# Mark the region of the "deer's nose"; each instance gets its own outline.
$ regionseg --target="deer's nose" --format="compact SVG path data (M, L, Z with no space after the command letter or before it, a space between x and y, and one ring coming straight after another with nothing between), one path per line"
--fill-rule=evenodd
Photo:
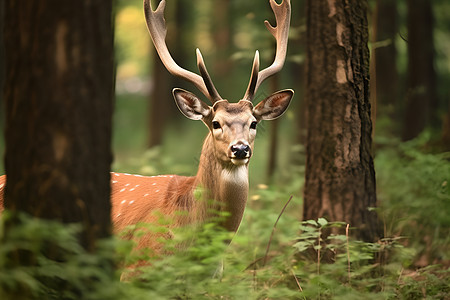
M251 155L251 150L249 145L243 143L239 143L231 146L231 151L234 157L234 158L241 159L249 158Z

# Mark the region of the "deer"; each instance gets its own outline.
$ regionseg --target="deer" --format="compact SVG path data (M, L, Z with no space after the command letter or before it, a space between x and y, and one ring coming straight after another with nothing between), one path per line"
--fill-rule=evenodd
M132 174L111 172L111 216L114 232L119 233L139 223L156 223L158 218L155 212L173 220L173 227L204 224L212 217L212 211L226 212L226 216L221 225L229 232L234 233L238 230L245 210L249 189L248 168L253 152L258 123L264 120L273 120L279 117L286 111L294 94L293 90L288 89L275 92L254 106L252 101L259 87L264 80L280 71L284 64L286 56L291 9L289 0L283 0L280 5L274 0L270 0L270 5L274 13L276 21L275 27L265 20L265 25L276 40L276 51L273 64L259 72L259 51L255 53L250 79L244 97L237 102L230 102L219 95L207 70L200 50L196 49L197 63L200 75L182 68L174 61L165 42L167 29L164 17L165 0L160 1L155 11L151 8L150 0L144 0L144 10L147 27L156 50L163 64L172 75L177 76L193 84L212 104L207 104L191 92L178 88L173 89L172 94L181 113L189 119L202 121L209 130L202 147L197 174L191 177L175 175L145 176ZM160 246L150 233L139 239L136 249L151 249L157 252ZM3 203L3 191L7 177L3 175L0 179L0 203ZM197 189L202 189L200 200L196 193Z

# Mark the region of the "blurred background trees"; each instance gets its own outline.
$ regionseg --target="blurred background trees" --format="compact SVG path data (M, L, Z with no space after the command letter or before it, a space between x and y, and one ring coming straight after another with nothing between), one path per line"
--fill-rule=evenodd
M444 79L449 77L449 63L445 54L448 49L448 39L444 37L448 30L447 3L443 1L399 1L373 0L369 2L368 12L372 61L371 92L374 116L379 123L375 131L381 130L379 137L387 133L391 137L406 140L416 137L424 130L430 130L435 137L445 135L446 130L443 121L448 109L448 90ZM262 65L269 63L274 52L271 37L262 24L263 19L272 19L270 8L265 1L250 4L246 2L223 0L213 5L206 1L191 2L184 0L168 1L166 18L169 26L169 46L179 64L196 72L194 49L200 47L218 88L228 99L239 99L247 83L253 54L256 49L260 50L263 58ZM200 127L186 121L177 114L170 93L172 88L178 86L193 89L167 76L167 72L158 65L159 60L155 56L142 17L141 0L131 1L118 1L116 45L118 49L118 71L117 81L119 100L123 94L149 95L149 101L141 112L149 111L149 124L145 129L147 133L141 146L141 151L149 145L165 147L172 137L163 133L175 129L181 122L187 133L191 127ZM281 88L295 87L296 97L287 119L281 121L282 139L292 141L289 147L282 147L281 157L293 156L290 151L299 151L298 145L304 144L305 120L303 107L304 73L302 65L305 57L305 26L304 1L292 0L293 14L287 64L279 80ZM274 174L280 175L293 160L280 158ZM263 97L272 89L267 83L259 98ZM264 171L257 174L273 173ZM415 10L419 16L413 16Z
M403 0L399 1L369 0L367 10L371 57L372 113L375 129L372 148L375 159L375 170L384 176L378 188L378 203L397 201L403 205L392 216L393 220L403 213L416 214L418 222L426 217L422 212L432 215L432 210L407 210L411 200L415 207L421 207L432 193L425 195L411 187L401 190L409 197L403 198L385 191L395 191L394 182L407 184L407 173L392 174L420 158L420 163L436 166L448 161L443 151L450 149L450 112L449 108L450 54L450 2L443 0ZM152 175L169 172L185 175L194 175L202 142L207 131L200 122L191 122L178 113L171 94L172 87L180 87L195 91L193 87L170 76L160 63L153 50L143 17L142 0L117 0L115 11L116 98L113 136L114 170ZM267 1L210 0L167 0L166 14L168 26L169 47L176 61L185 68L196 72L195 48L200 48L217 88L222 95L234 102L242 97L248 82L253 55L256 49L260 50L262 68L272 61L274 51L273 38L263 25L265 18L273 23L273 16ZM275 89L294 88L296 92L290 109L275 127L269 128L269 123L259 125L254 157L250 166L250 177L252 189L255 194L249 206L258 208L262 205L256 192L258 185L270 182L278 191L293 193L300 200L304 183L307 140L306 106L304 101L306 48L306 28L311 25L306 17L305 0L291 0L293 10L287 61L283 71L275 80L262 86L255 100L261 100ZM448 177L413 164L418 173L424 170L428 174L414 178L416 188L420 179L429 178L440 192L429 200L438 207L446 197ZM1 99L1 127L5 125L4 114L5 93ZM0 155L5 153L4 139L0 139ZM21 63L30 58L28 53L23 53ZM440 229L432 234L443 235L444 231ZM300 209L296 212L299 220L303 214ZM323 9L328 9L328 2L324 1ZM0 170L4 174L4 165L2 160ZM421 150L420 155L409 147ZM0 1L2 5L15 1ZM6 90L14 85L8 82ZM18 38L10 32L11 37Z
M375 141L382 137L409 139L416 137L424 130L431 133L437 144L449 143L448 108L449 91L447 83L450 76L448 31L450 27L448 3L442 0L428 1L400 1L370 0L368 8L371 52L375 69L371 77L372 96L376 97L373 108L376 113ZM160 145L166 153L175 147L170 143L183 140L171 137L171 131L181 132L194 145L191 154L178 153L173 160L192 161L196 153L195 147L201 143L202 137L190 133L200 131L201 125L186 121L177 112L170 91L175 86L191 88L171 77L158 65L142 14L142 4L140 0L117 0L115 19L116 24L117 96L115 130L115 139L116 167L120 168L122 163L133 161L137 167L136 158L130 159L150 146ZM253 3L238 1L221 1L220 6L201 0L194 3L184 0L168 1L167 18L171 51L180 65L195 71L195 47L201 48L219 90L229 99L239 99L247 84L253 55L256 48L261 51L262 65L270 63L273 53L272 38L262 24L264 19L273 19L267 2ZM296 91L293 107L281 122L281 148L275 174L280 178L290 174L289 165L294 161L300 161L305 128L303 103L304 77L303 64L305 57L305 17L303 0L292 0L293 14L287 64L279 80L280 88L294 87ZM267 173L262 167L254 174L264 181ZM260 94L259 100L272 90L267 83ZM256 148L260 151L269 153L267 145ZM263 127L259 136L270 133ZM264 153L255 153L262 158ZM188 172L186 164L182 169ZM264 145L261 137L258 142ZM3 145L0 152L5 153ZM132 133L127 127L133 128Z
M399 113L399 75L397 69L397 52L396 41L399 35L399 25L398 6L397 1L381 0L377 0L373 10L372 23L372 34L370 39L372 44L371 67L372 74L370 83L372 104L372 115L375 122L377 114L386 116L393 120L402 116ZM393 134L398 133L398 128L391 128Z
M437 97L437 93L436 76L434 64L435 49L433 36L434 20L431 1L421 0L408 0L407 23L408 35L407 39L408 45L408 59L405 102L406 106L405 113L405 121L402 134L402 140L409 140L418 136L427 126L433 128L438 128L442 121L437 118L439 105Z

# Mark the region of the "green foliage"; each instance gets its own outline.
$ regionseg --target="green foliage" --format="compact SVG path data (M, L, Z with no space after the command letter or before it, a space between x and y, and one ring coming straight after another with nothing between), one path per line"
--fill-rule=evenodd
M0 250L0 299L112 299L120 292L120 288L115 277L112 263L115 257L114 250L117 243L113 240L99 241L96 253L89 253L79 245L77 236L81 227L77 225L63 225L57 222L40 220L23 215L16 216L21 225L5 230L5 226L13 216L7 212L3 212L1 217L0 232L1 245ZM18 224L17 219L13 224Z
M214 295L220 283L219 279L212 277L216 272L220 274L220 268L226 246L225 240L231 239L230 233L220 229L215 223L209 223L197 230L191 230L181 229L173 231L175 238L164 241L164 252L166 255L162 258L149 257L145 260L151 263L149 266L140 267L137 275L131 282L125 283L135 290L137 297L157 299L199 298L207 294ZM185 245L190 245L184 250Z
M450 219L448 215L450 208L450 157L449 153L436 154L425 152L430 136L426 133L416 139L407 143L399 144L379 152L375 161L377 173L377 177L381 215L386 223L386 236L407 236L411 246L417 249L417 260L420 256L423 261L417 263L424 266L435 261L446 261L450 259L448 249L450 238Z
M407 268L415 252L401 244L401 239L387 239L374 244L353 240L343 233L345 223L329 222L323 218L301 222L290 242L274 243L268 257L264 257L268 239L258 238L258 244L248 244L249 237L239 232L228 247L227 242L232 236L217 225L221 218L194 230L181 229L173 231L174 238L163 241L165 253L162 257L140 253L138 258L151 263L132 272L133 276L127 282L119 282L118 276L112 276L111 269L104 265L105 260L114 259L126 253L133 257L130 242L102 241L96 254L88 253L78 245L76 237L79 227L22 217L22 225L8 232L8 237L4 237L4 227L1 231L3 243L0 249L0 295L2 299L14 299L24 291L29 291L31 299L359 299L363 298L372 299L444 299L450 291L447 282L450 272L436 265L414 271ZM36 259L33 264L19 266L12 263L12 256L19 249L31 251ZM45 250L49 244L58 246L63 254L57 261L44 256ZM276 232L274 239L280 239L279 235L284 235L284 231ZM271 228L259 228L260 237L266 231ZM329 230L333 232L329 235L324 234ZM179 245L190 245L185 249ZM169 225L165 220L162 225Z
M402 250L402 246L395 241L384 240L379 243L369 243L353 240L348 235L348 230L345 235L339 233L346 224L339 222L330 222L320 217L317 221L311 220L302 222L300 228L302 233L295 244L297 263L293 268L296 276L300 282L304 297L308 299L330 298L335 299L358 299L365 296L371 299L387 298L395 295L395 283L398 277L396 272L402 268L394 261L381 261L388 253L393 256L397 252Z

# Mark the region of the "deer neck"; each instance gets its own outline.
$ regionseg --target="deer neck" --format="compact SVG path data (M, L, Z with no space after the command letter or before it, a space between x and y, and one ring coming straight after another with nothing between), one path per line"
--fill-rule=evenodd
M219 211L225 211L229 213L223 225L227 230L236 232L238 228L243 216L248 195L249 184L248 181L248 165L236 166L231 163L225 163L219 160L215 155L213 138L210 133L206 139L203 146L196 180L197 188L202 188L204 191L201 201L203 208L207 210L211 209Z

